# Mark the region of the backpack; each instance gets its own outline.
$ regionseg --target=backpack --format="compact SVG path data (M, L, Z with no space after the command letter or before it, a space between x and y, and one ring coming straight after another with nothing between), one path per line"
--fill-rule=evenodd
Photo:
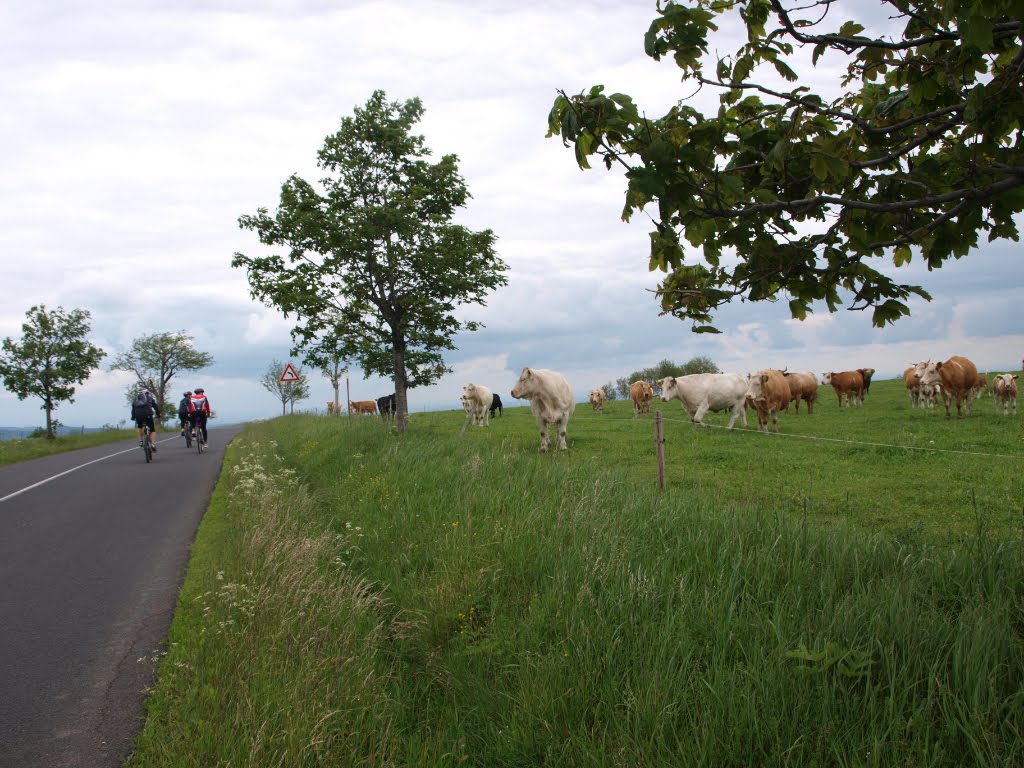
M132 413L135 418L144 418L152 415L152 407L150 397L146 391L141 391L136 396L132 405Z

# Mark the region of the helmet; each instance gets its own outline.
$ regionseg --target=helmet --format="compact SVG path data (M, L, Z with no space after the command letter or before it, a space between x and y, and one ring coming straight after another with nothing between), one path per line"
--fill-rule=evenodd
M194 390L195 394L203 394L204 392L204 388L200 387Z
M185 391L184 394L185 397L187 397L191 395L193 393L190 391Z

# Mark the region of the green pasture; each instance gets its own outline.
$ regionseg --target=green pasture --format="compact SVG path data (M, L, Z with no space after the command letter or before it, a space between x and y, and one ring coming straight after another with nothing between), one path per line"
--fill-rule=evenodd
M900 382L875 382L865 408L840 409L824 388L814 415L783 415L780 435L725 429L726 414L710 416L710 428L694 430L676 403L664 404L668 486L658 490L653 417L633 418L628 402L613 402L599 415L581 403L568 427L569 452L542 455L528 407L510 407L487 428L462 429L463 412L413 413L405 435L377 417L293 416L252 425L230 445L222 478L202 525L132 766L1024 766L1024 518L1020 496L1021 420L996 416L991 399L982 399L971 419L946 420L940 411L911 411Z
M53 439L42 437L29 437L18 439L0 441L0 466L16 463L59 453L118 442L136 436L135 429L104 429L103 431L58 436Z

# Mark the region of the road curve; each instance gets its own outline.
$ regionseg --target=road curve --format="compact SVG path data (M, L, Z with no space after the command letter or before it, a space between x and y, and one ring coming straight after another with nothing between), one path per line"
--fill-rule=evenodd
M145 689L151 685L187 565L190 546L216 483L228 443L243 427L210 428L210 449L202 455L186 447L177 432L159 434L159 451L148 466L135 440L0 467L0 735L0 765L26 768L121 767L143 725Z

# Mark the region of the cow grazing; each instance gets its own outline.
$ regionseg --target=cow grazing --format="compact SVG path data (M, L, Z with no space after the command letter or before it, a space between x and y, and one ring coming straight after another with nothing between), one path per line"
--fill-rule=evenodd
M1016 415L1017 399L1018 389L1017 384L1018 374L1011 374L1010 373L994 375L992 385L993 396L996 406L996 413L999 413L1001 407L1004 416L1009 415L1009 410L1012 406L1013 415Z
M376 402L378 411L382 417L393 417L397 410L395 393L379 397Z
M590 391L589 396L589 401L592 406L593 413L599 412L603 413L603 407L606 400L606 395L603 389L599 388L595 388Z
M549 425L557 425L558 433L558 449L567 450L566 436L567 424L574 411L575 403L572 389L563 375L552 370L524 367L517 383L511 391L513 398L529 400L534 417L539 428L541 440L539 451L543 453L549 449L548 431Z
M662 391L661 400L666 403L676 398L680 400L683 408L689 415L694 426L705 426L703 419L707 412L730 411L731 415L727 428L731 429L738 418L742 419L743 427L747 426L745 404L747 388L747 379L739 374L715 373L702 373L676 377L669 376L658 381L658 386Z
M977 370L975 364L965 357L955 355L945 362L929 362L918 375L923 387L933 387L937 384L941 386L947 419L951 417L950 406L952 399L956 401L958 417L961 416L961 405L965 403L966 416L971 416L972 393L977 377Z
M863 404L864 376L859 370L839 372L829 372L822 375L822 385L832 385L838 399L839 407L843 407L844 397L848 407Z
M376 402L372 400L367 400L365 401L349 401L349 413L368 414L376 414Z
M503 415L503 405L499 395L497 393L493 393L490 408L489 410L491 419L494 417L496 412L500 415Z
M646 415L649 411L650 405L653 399L653 387L649 382L641 380L637 380L630 385L629 395L633 405L634 417L641 415Z
M747 382L746 403L755 409L758 417L758 431L767 431L770 421L772 431L778 432L778 415L780 411L787 407L791 399L791 390L787 378L782 371L771 369L766 369L748 375Z
M802 399L806 404L808 414L813 414L813 408L818 395L818 381L816 375L812 372L803 372L799 373L783 372L789 385L790 391L790 402L795 404L796 413L799 414L800 403ZM789 411L789 403L787 403L784 410Z
M464 407L471 420L475 422L477 426L483 427L489 425L489 416L493 398L491 390L484 386L470 383L463 388L462 398Z

